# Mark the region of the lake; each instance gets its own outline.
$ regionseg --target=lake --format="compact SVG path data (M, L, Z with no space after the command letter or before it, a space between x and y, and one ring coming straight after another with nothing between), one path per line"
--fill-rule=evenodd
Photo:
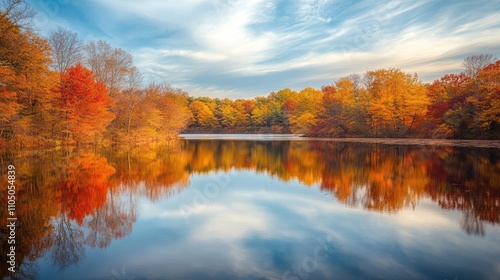
M365 140L360 141L311 139L290 135L181 135L180 140L158 145L99 148L92 147L0 152L1 182L7 184L7 165L16 167L16 256L18 275L28 279L371 279L500 279L500 154L499 141L470 142L459 141ZM1 277L7 274L7 228L2 226ZM2 192L2 221L7 219L6 193Z

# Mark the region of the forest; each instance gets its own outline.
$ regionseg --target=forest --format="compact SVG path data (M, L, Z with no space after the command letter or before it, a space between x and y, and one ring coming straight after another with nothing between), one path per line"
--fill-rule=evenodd
M161 141L174 138L180 133L290 133L321 137L402 137L500 139L500 60L489 54L472 55L463 59L464 72L457 74L448 74L429 84L421 81L416 73L408 73L396 68L369 71L362 75L354 74L339 79L318 89L310 87L297 91L286 88L250 99L231 100L226 98L195 97L166 83L153 83L145 85L130 53L103 40L85 42L74 32L62 27L52 30L47 38L39 35L32 21L35 12L24 0L5 0L0 5L0 147L47 147L63 145L130 143Z

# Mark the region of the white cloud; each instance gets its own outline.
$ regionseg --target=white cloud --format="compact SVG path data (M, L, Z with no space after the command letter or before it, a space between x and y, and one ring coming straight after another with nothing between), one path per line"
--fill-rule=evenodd
M192 33L198 44L209 51L221 56L227 57L227 63L234 66L239 65L244 68L247 64L267 58L267 51L271 49L276 37L273 33L268 32L261 34L254 34L248 27L251 23L259 22L261 11L266 8L265 1L247 1L245 2L237 2L240 4L227 7L227 12L222 15L215 15L211 18L207 18L204 23L193 28Z
M94 0L86 9L87 16L92 20L86 30L75 24L72 29L83 31L82 38L98 39L101 34L106 34L106 39L131 52L139 68L144 72L146 81L166 81L195 95L242 97L251 97L284 87L319 86L332 83L334 79L352 73L363 73L368 70L392 67L399 67L408 72L416 72L430 82L444 73L455 73L461 70L461 61L468 55L479 53L489 53L500 45L500 37L492 35L500 33L500 24L497 19L500 15L500 5L474 5L464 1L442 4L431 1L390 1L384 4L367 1L353 3L331 0L303 0L292 2L281 2L265 0L188 0L183 2L152 0L148 1L112 0L104 2ZM237 77L250 77L257 87L253 90L233 82ZM79 18L55 14L52 24L64 22L69 24ZM132 32L120 26L135 24L145 29ZM220 77L214 81L203 76L216 74ZM265 79L272 74L280 79ZM94 32L88 32L92 28L99 28ZM133 37L148 34L143 38Z

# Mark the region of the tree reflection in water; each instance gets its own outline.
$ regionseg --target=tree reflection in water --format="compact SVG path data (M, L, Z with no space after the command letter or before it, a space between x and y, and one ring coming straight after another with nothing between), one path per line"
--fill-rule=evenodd
M285 181L296 179L307 186L316 185L339 201L351 207L360 207L367 210L394 213L408 207L414 207L424 198L429 198L444 209L461 211L463 216L458 223L467 234L485 236L484 223L498 224L500 220L500 165L498 149L490 149L426 146L397 146L374 144L291 141L247 141L183 140L169 143L120 149L116 148L88 150L57 150L41 152L5 152L0 154L2 171L9 163L16 166L18 207L17 260L21 263L19 277L27 279L36 278L35 260L50 252L54 264L61 269L75 264L85 257L85 248L106 248L115 239L122 238L130 234L138 214L138 199L143 196L153 201L176 194L188 186L190 174L205 174L212 171L253 170L257 173L265 173ZM0 270L4 273L7 269L5 248L2 252ZM5 227L0 232L4 241L8 233ZM0 211L0 218L6 220L6 211Z

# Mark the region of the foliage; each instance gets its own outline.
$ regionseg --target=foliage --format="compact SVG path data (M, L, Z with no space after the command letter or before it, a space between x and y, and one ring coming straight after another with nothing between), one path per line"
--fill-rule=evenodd
M57 119L53 105L56 96L51 90L57 80L55 74L49 70L48 66L51 62L50 55L50 47L46 40L20 25L26 15L22 14L26 7L16 1L5 1L12 4L10 12L17 18L11 21L8 12L1 11L0 16L0 109L0 146L9 142L14 142L21 146L37 144L42 145L52 144L50 139L54 139L55 133L54 127ZM21 10L15 9L21 6Z
M371 71L367 73L367 87L370 103L368 110L370 121L372 125L373 133L377 136L404 136L412 130L417 118L425 115L427 111L427 107L429 103L425 88L416 75L407 74L398 69L383 70Z
M60 94L57 102L62 113L63 117L65 138L71 141L81 142L92 140L100 132L104 131L106 127L115 116L108 110L112 104L112 100L106 93L107 90L104 84L96 81L94 74L80 64L69 68L62 76L61 84L58 90Z
M484 54L469 56L464 61L464 73L446 75L430 84L423 84L416 74L406 73L399 69L382 69L342 77L319 90L310 87L297 91L287 88L251 99L232 100L227 98L191 97L181 90L162 83L143 86L140 72L133 64L133 56L123 49L115 48L104 40L85 42L78 38L78 34L61 26L51 32L48 41L33 31L31 20L34 14L29 4L22 0L4 0L0 5L0 146L52 146L66 144L108 142L141 142L173 139L181 132L224 133L293 133L325 137L410 137L500 139L500 114L499 63L493 55Z

